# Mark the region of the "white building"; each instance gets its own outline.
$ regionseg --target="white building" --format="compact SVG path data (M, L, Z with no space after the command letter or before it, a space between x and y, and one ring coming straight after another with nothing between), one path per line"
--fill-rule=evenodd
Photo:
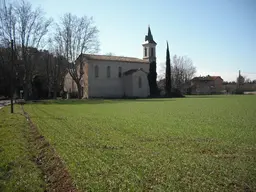
M128 57L84 54L80 56L82 56L84 75L81 81L83 96L85 98L100 98L98 97L107 98L134 97L145 97L149 96L149 88L147 76L149 71L149 63L156 60L155 50L156 44L151 33L150 27L148 27L148 35L145 36L145 42L142 44L143 48L143 59ZM69 92L67 93L77 92L77 87L75 83L69 74L67 74L64 81L64 91Z

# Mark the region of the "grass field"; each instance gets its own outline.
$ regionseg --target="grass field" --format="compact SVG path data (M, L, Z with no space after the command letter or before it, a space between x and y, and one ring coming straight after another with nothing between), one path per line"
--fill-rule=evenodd
M215 97L198 97L175 99L129 100L99 100L66 102L62 101L43 104L26 104L25 109L40 131L63 159L78 189L92 191L151 191L256 191L256 96L217 96Z
M22 114L19 106L15 106L15 114L11 115L9 112L9 108L5 108L0 110L0 191L9 192L28 192L32 191L43 192L45 188L44 180L40 169L36 166L32 160L32 155L29 143L27 139L29 133L28 128L29 127L26 120Z

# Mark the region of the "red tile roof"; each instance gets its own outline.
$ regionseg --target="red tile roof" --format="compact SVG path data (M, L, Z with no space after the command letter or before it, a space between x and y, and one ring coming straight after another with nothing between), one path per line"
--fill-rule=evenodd
M210 75L207 76L195 77L191 80L194 81L213 81L219 78L222 79L220 76L208 76Z
M215 80L218 78L223 79L219 76L211 76L212 79Z

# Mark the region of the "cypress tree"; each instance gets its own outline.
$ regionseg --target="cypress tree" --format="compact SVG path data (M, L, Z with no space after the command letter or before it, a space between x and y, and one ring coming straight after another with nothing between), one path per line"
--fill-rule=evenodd
M157 77L156 68L156 62L154 61L153 60L150 64L148 78L149 85L150 91L150 96L156 96L158 93L157 83L156 81Z
M170 97L171 95L171 89L172 91L171 82L171 71L170 56L169 49L168 40L167 43L166 58L166 66L165 81L165 88L166 96Z

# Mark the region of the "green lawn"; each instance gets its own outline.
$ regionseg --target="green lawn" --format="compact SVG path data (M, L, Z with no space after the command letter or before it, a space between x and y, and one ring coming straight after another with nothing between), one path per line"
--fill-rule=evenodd
M34 191L38 192L42 191L43 192L46 187L44 181L43 176L40 170L32 160L32 155L29 142L27 138L29 134L29 127L27 122L25 118L22 114L19 106L15 106L15 114L10 114L10 111L9 107L4 107L6 108L0 110L0 191L9 192L30 192Z
M177 99L127 100L103 100L56 102L41 104L26 104L25 109L30 115L32 120L38 127L40 131L53 146L64 161L73 178L77 188L84 191L136 191L256 191L256 96L217 96L215 97L196 97Z

